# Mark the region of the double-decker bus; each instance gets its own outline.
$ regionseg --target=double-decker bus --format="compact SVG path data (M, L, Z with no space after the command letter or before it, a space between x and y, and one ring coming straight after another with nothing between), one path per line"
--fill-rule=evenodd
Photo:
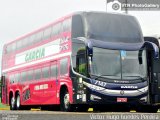
M60 19L59 20L21 37L4 45L3 51L2 62L2 103L10 105L10 109L13 110L28 109L33 106L39 106L43 109L48 108L56 108L58 105L62 111L83 110L87 110L90 105L95 109L101 109L106 110L107 108L111 109L115 105L120 105L128 107L136 107L144 105L151 105L148 99L148 83L149 79L147 69L146 49L152 48L153 58L156 59L158 52L156 45L150 42L144 42L143 36L139 25L137 21L133 16L118 14L114 14L102 12L78 12ZM159 108L151 107L157 110ZM107 105L113 105L110 107Z

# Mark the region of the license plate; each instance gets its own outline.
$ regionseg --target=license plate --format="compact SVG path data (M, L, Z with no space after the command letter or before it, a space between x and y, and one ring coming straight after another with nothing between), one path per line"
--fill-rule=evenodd
M117 102L127 102L127 98L117 98Z

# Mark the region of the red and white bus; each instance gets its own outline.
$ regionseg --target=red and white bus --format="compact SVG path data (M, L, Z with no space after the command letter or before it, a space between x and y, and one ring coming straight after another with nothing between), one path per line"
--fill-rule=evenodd
M11 110L27 109L33 106L39 106L43 109L49 106L54 109L58 106L64 111L70 111L75 108L80 110L87 110L89 105L96 108L100 108L107 109L106 105L123 105L123 108L128 107L138 107L141 105L148 105L147 94L148 96L148 80L147 63L144 40L140 27L137 21L133 16L117 14L111 14L103 12L77 12L41 28L4 45L3 51L2 62L2 103L9 104ZM155 50L156 54L156 48L153 43L152 46Z
M72 87L72 82L69 76L71 48L71 15L70 15L35 31L25 35L5 45L4 44L2 63L2 73L5 77L5 81L3 82L2 93L2 103L9 104L11 110L20 109L27 109L26 105L43 105L60 104L60 95L62 91L66 89L69 95L71 95L69 100L72 104L73 100L72 96L73 92Z

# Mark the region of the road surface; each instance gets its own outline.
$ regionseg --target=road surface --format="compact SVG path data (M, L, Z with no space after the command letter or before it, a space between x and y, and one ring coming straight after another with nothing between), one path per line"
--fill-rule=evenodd
M91 112L68 112L50 111L17 111L1 110L0 113L0 120L160 120L160 113L145 113L127 112L122 112L124 113L118 112L95 112L97 113Z

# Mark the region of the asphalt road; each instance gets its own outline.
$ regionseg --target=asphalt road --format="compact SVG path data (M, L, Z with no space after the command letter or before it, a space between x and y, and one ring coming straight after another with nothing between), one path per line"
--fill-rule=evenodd
M4 111L0 111L0 120L160 120L160 113L144 113L128 112L124 113L116 112L102 112L98 113L88 112L84 113L74 112L64 112L46 111L16 111L2 110Z

